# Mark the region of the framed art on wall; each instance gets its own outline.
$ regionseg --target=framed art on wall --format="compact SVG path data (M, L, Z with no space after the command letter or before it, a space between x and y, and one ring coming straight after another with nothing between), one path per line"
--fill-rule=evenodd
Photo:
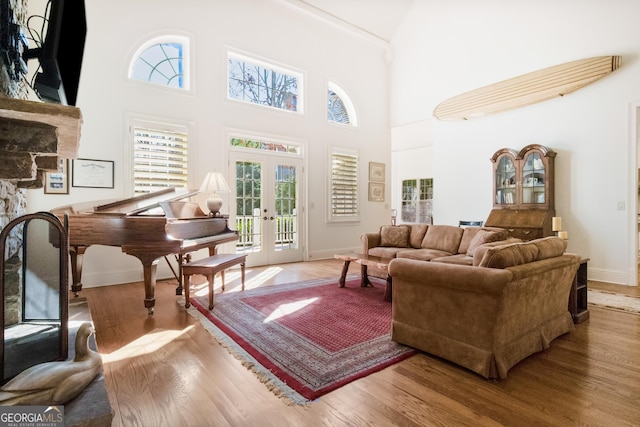
M385 183L369 182L369 186L368 199L369 201L380 202L384 202L385 188Z
M369 162L369 181L380 182L385 182L385 164L383 163Z
M68 159L58 159L58 169L54 172L45 172L44 193L47 194L69 194L68 183L69 179L68 168Z
M114 161L87 159L73 159L72 178L72 187L101 188L114 188Z

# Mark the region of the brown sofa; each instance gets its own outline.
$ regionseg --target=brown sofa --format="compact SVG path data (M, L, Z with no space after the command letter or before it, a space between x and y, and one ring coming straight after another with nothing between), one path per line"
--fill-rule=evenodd
M567 307L570 289L580 261L580 256L565 253L567 242L554 236L531 241L498 245L485 250L477 266L427 262L403 258L393 259L389 265L389 272L393 281L393 304L392 339L463 366L487 378L505 378L509 369L529 355L547 349L553 339L575 328Z
M403 224L395 226L389 225L382 226L378 232L365 233L361 235L362 253L385 258L405 258L426 261L467 265L477 265L487 248L500 242L520 242L520 239L508 239L508 234L506 230L500 228L484 227L470 227L464 228L448 225ZM367 274L383 278L387 277L386 271L370 267Z

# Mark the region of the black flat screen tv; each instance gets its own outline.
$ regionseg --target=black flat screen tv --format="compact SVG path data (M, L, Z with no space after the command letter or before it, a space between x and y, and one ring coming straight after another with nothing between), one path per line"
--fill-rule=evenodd
M85 43L87 28L86 23L85 0L50 0L46 34L42 46L27 50L24 56L28 59L36 58L39 62L40 66L35 78L34 89L43 101L75 106L77 97Z

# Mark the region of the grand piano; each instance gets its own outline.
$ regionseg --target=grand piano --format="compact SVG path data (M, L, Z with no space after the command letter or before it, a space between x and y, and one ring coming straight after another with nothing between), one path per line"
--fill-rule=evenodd
M215 254L217 245L238 240L238 233L228 228L227 219L223 217L211 217L202 212L197 204L186 200L194 196L198 193L172 188L163 190L127 199L113 201L96 205L96 202L64 206L50 211L63 220L68 221L70 257L73 283L71 289L77 296L82 287L81 281L83 256L88 247L92 245L120 246L123 252L138 258L143 265L145 290L144 306L148 309L149 315L153 313L155 302L156 270L160 259L169 255L175 255L178 261L178 273L173 272L179 283L175 293L181 296L183 287L181 269L183 262L189 261L190 253L207 247L210 255Z

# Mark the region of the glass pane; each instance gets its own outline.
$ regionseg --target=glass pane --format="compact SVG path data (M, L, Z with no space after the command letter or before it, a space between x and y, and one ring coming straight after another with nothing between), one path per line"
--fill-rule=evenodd
M297 175L297 170L295 166L281 165L276 165L275 168L275 220L275 225L274 229L275 237L275 251L289 250L298 248L298 222L296 205Z
M238 161L236 164L236 229L240 238L236 244L236 253L253 253L262 251L261 214L261 174L262 164L259 162L248 162Z
M184 88L183 46L179 43L159 43L148 48L136 59L131 74L131 78L156 84L179 88Z
M524 162L522 182L523 194L523 203L541 204L545 202L545 170L543 161L539 153L531 153L526 157Z
M496 182L495 189L496 187L496 203L501 204L516 204L516 196L515 192L516 186L515 168L512 159L507 156L502 156L499 160L495 178Z

